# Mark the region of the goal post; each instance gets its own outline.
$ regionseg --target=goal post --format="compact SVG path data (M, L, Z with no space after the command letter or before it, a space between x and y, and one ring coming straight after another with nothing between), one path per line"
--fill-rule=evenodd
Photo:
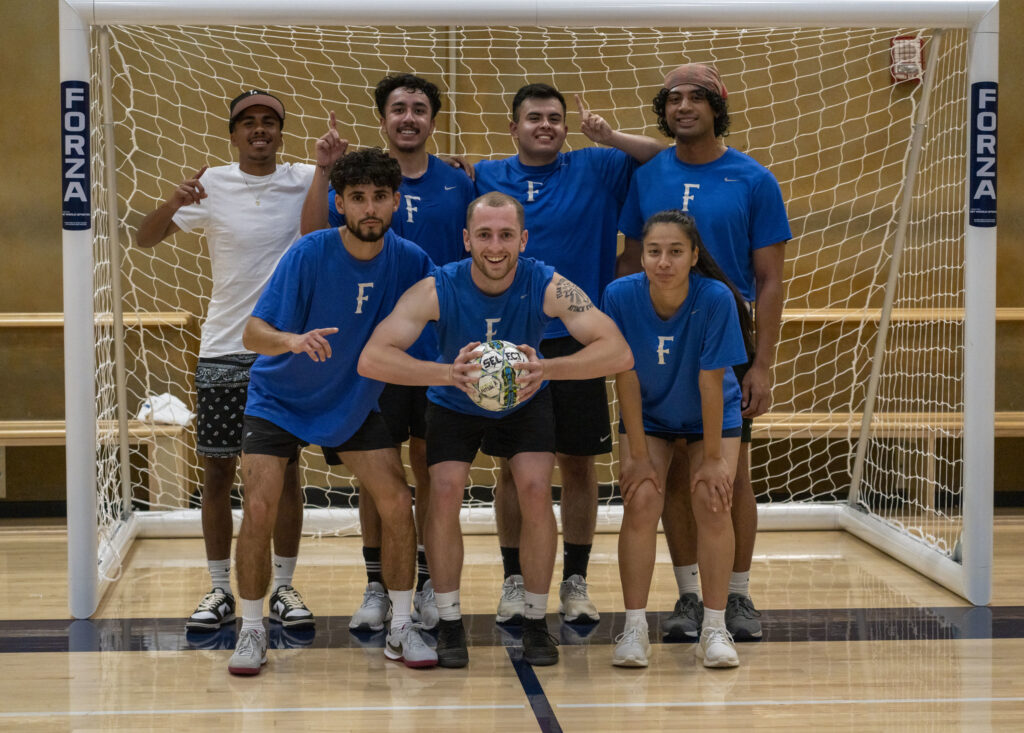
M167 390L190 402L195 333L174 319L129 327L132 314L183 313L202 318L209 289L209 260L186 234L145 253L127 249L135 225L195 163L229 163L224 117L227 101L245 87L262 86L286 97L285 161L306 161L331 109L357 146L380 145L371 88L384 74L412 70L438 83L445 101L432 151L491 157L515 153L506 131L510 95L525 81L550 81L568 96L577 91L619 130L657 135L649 104L666 68L685 61L716 62L736 103L729 142L776 173L790 210L795 239L787 246L787 309L777 363L774 415L755 423L755 486L762 529L846 529L978 605L990 599L995 321L994 144L999 4L991 0L783 0L779 2L599 0L524 3L518 0L340 2L336 0L129 2L122 0L60 0L66 414L70 608L74 618L91 616L134 536L199 536L196 465L180 470L183 455L194 461L194 437L187 427L176 437L130 425L142 401ZM306 459L307 531L355 531L352 482ZM890 39L906 36L923 44L931 102L923 98L924 83L890 81ZM491 526L487 500L470 491L463 514L468 526ZM907 230L905 254L894 269L892 246L902 215ZM600 522L615 528L622 508L606 497ZM474 487L493 485L494 466L474 467ZM603 485L615 484L615 455L598 466ZM569 147L587 145L570 117ZM878 371L876 396L865 394L872 365ZM911 155L915 126L921 137L919 156Z

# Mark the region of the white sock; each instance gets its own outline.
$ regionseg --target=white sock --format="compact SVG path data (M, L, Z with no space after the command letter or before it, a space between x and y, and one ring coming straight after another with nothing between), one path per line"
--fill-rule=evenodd
M625 628L627 629L637 627L647 628L646 611L645 607L638 609L626 609L625 614Z
M441 593L435 593L435 599L440 619L452 621L461 619L460 596L460 591L456 590L451 592Z
M541 619L545 618L548 599L548 594L535 594L528 591L524 591L524 616L528 619Z
M220 588L227 593L231 594L230 577L230 567L231 563L230 558L222 560L208 560L208 566L211 579L211 588Z
M263 614L264 598L255 599L251 599L240 598L240 604L243 621L242 630L255 629L264 630L263 623Z
M717 610L710 609L705 606L704 611L704 618L702 628L726 629L725 618L725 609Z
M694 564L681 566L674 566L673 571L675 576L680 597L686 593L692 593L700 596L700 590L698 564Z
M388 594L392 604L392 612L391 629L399 629L411 623L411 609L413 589L398 591L389 589Z
M276 554L272 554L272 561L274 572L274 577L273 586L275 590L283 585L291 586L294 572L297 560L297 557L283 557Z
M749 597L749 583L750 571L742 572L734 572L731 573L728 590L730 594L734 593Z

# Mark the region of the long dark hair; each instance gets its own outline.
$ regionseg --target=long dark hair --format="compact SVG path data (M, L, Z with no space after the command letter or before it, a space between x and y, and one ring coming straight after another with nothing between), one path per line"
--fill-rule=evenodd
M714 133L717 138L727 135L731 120L728 110L727 100L714 91L698 88L696 93L706 99L714 114ZM666 105L670 90L662 88L658 92L652 102L652 108L656 115L658 128L664 135L670 138L675 138L668 125L666 117Z
M655 213L646 220L642 233L642 239L646 239L650 229L656 224L673 224L681 228L691 242L691 247L698 248L698 259L692 269L702 276L722 282L728 287L735 300L744 341L749 354L753 354L755 346L753 320L745 299L714 259L705 246L700 235L694 217L678 209L672 209Z

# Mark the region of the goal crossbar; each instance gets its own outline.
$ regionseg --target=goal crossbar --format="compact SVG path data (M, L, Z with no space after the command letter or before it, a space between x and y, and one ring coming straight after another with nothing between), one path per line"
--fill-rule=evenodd
M284 4L275 0L248 0L241 2L198 0L159 2L112 0L67 0L70 6L90 25L125 24L164 25L278 25L289 24L354 25L392 23L401 18L401 25L497 25L646 27L679 24L712 27L814 26L835 27L888 27L921 26L953 28L973 28L999 4L993 0L804 0L640 0L479 0L468 4L442 0L376 0L371 4L358 0L298 0Z

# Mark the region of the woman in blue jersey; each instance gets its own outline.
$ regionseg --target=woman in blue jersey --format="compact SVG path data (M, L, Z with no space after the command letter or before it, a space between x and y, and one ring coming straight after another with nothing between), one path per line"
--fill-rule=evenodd
M740 448L741 392L731 366L747 362L753 324L741 296L703 247L693 218L678 209L654 214L643 227L642 272L616 280L606 290L603 309L617 324L634 352L634 369L616 375L620 411L620 484L625 506L619 541L619 561L626 611L626 629L618 639L612 662L618 666L646 666L650 647L645 613L655 557L657 525L663 509L665 481L676 443L683 440L688 450L693 511L698 530L698 556L705 611L697 654L708 667L737 667L738 658L724 618L735 540L730 515L732 488Z

